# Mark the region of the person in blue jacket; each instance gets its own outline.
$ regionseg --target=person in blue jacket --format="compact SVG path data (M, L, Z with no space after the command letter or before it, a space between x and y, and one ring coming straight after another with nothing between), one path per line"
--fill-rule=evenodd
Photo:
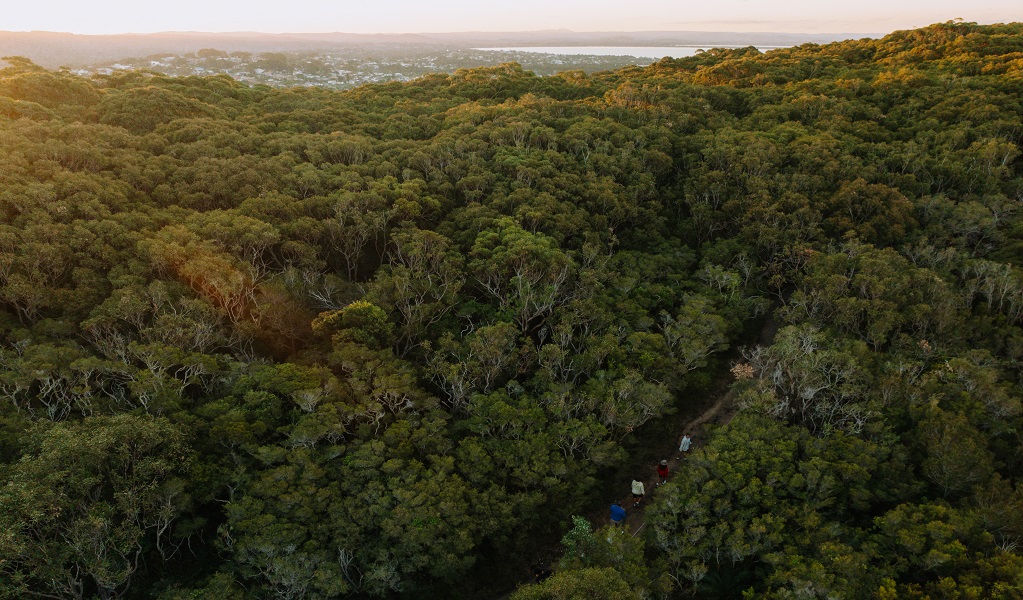
M620 504L618 501L613 501L610 507L610 516L612 525L622 526L626 518L626 511Z

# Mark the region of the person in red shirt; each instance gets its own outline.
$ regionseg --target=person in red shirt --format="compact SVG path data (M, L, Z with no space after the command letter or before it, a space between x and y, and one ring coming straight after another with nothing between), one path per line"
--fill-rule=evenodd
M666 484L669 471L668 464L668 460L661 460L659 465L657 467L658 481L658 485Z

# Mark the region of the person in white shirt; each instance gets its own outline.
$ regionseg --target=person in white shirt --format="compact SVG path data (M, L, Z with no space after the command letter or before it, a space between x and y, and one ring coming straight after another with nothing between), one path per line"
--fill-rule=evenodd
M634 501L634 507L639 507L645 493L645 490L643 482L637 480L633 480L631 486L632 493Z
M679 459L689 451L691 447L692 441L690 437L685 432L681 439L679 447L679 452L680 454Z

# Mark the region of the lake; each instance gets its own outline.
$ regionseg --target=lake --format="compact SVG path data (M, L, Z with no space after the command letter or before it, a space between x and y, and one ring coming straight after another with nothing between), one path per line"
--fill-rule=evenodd
M618 47L596 46L544 47L499 47L475 48L475 50L492 51L513 51L568 55L628 56L643 58L657 59L667 56L678 58L693 56L701 50L706 50L713 47L732 48L743 47L745 46L722 46L684 46L662 47ZM757 48L762 52L782 47L784 46L762 46Z

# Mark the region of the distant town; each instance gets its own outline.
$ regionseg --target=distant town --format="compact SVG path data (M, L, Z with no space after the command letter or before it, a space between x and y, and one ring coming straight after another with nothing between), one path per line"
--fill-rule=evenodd
M343 90L365 84L411 80L429 73L450 73L460 69L514 62L541 76L574 70L591 73L650 63L656 58L626 55L637 47L700 47L744 46L771 47L830 42L855 37L851 34L808 34L663 31L659 32L580 32L553 30L528 32L472 32L429 34L269 34L249 32L227 33L185 33L89 35L49 32L22 32L0 31L0 56L23 56L48 69L66 69L82 75L109 74L119 70L141 69L173 76L226 74L239 81L272 86L318 86ZM564 54L545 54L520 50L525 47L579 47ZM599 47L600 55L581 55L582 47Z
M550 75L569 70L581 70L589 73L620 68L624 66L649 64L654 59L629 56L611 56L552 54L516 51L439 48L413 49L406 46L384 46L318 51L249 53L207 49L181 54L160 54L138 58L104 62L71 70L79 75L110 74L119 70L145 70L173 76L226 74L239 81L255 85L284 86L313 86L337 89L345 89L371 83L411 80L430 73L450 73L459 69L516 62L539 75Z

